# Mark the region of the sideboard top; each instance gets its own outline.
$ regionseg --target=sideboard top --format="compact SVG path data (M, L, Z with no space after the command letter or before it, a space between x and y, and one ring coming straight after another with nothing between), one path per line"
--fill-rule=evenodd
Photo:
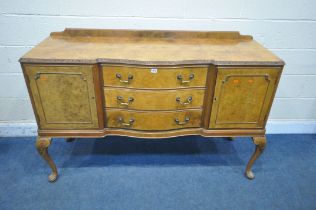
M194 64L236 65L284 65L283 61L258 43L251 36L245 35L240 35L239 32L204 32L182 31L119 30L87 29L66 29L62 32L52 32L49 37L43 41L23 56L20 61L24 63L113 63L130 64L153 65Z

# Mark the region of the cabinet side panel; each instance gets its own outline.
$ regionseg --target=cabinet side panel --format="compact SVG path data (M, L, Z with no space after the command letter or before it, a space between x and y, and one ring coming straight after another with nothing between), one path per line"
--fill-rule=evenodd
M208 70L206 83L206 87L204 99L203 109L202 120L202 125L200 125L204 128L208 128L209 126L210 117L212 105L213 103L213 99L215 86L217 73L217 69L214 65L210 65Z
M97 109L98 118L99 124L99 128L102 129L105 127L104 111L105 103L103 87L102 70L100 65L94 65L93 68L93 77L95 93L95 97Z
M29 77L28 76L25 69L26 69L25 65L27 64L20 63L21 65L22 70L25 81L27 88L28 92L31 102L33 111L37 124L37 125L39 129L41 128L40 125L40 121L38 113L36 107L32 91L31 90Z

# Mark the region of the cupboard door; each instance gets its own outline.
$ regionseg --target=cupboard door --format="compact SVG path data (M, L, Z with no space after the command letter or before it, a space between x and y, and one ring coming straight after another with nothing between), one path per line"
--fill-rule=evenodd
M29 82L30 92L32 96L38 119L39 127L42 129L81 129L98 128L98 120L93 79L93 66L86 65L78 66L73 65L65 66L37 65L25 65L24 67L27 78Z
M248 67L242 68L224 67L218 69L214 96L209 126L209 128L263 128L272 102L277 83L281 70L280 68L246 68Z

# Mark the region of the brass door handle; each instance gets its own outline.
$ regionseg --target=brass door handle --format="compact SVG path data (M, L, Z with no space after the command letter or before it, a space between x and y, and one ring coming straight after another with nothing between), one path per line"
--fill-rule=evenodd
M122 75L118 73L116 75L117 80L118 78L120 82L124 84L128 84L131 82L129 81L133 79L133 75L129 74L128 73L128 77L127 80L122 80Z
M180 104L186 106L184 105L188 105L191 104L193 100L192 96L189 96L185 102L181 102L181 101L180 97L178 97L176 98L176 102Z
M183 80L183 79L182 75L178 75L177 78L179 81L180 79L181 84L189 84L194 78L194 74L190 74L189 76L189 80Z
M119 121L117 122L123 126L127 126L126 127L132 126L135 120L132 118L130 119L128 123L124 121L125 120L121 117L118 117L117 121Z
M178 125L183 125L187 124L190 120L190 117L186 116L183 122L179 122L181 121L177 118L175 118L175 123Z
M123 97L121 96L117 96L117 101L119 105L127 106L133 102L134 100L134 98L133 97L129 97L128 100L128 102L124 102Z

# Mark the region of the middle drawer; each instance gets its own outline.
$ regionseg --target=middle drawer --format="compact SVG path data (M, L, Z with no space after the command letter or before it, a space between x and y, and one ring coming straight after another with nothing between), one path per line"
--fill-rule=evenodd
M120 108L138 110L171 110L193 108L202 108L203 106L205 88L189 89L165 90L141 90L118 88L104 88L105 102L106 108Z

